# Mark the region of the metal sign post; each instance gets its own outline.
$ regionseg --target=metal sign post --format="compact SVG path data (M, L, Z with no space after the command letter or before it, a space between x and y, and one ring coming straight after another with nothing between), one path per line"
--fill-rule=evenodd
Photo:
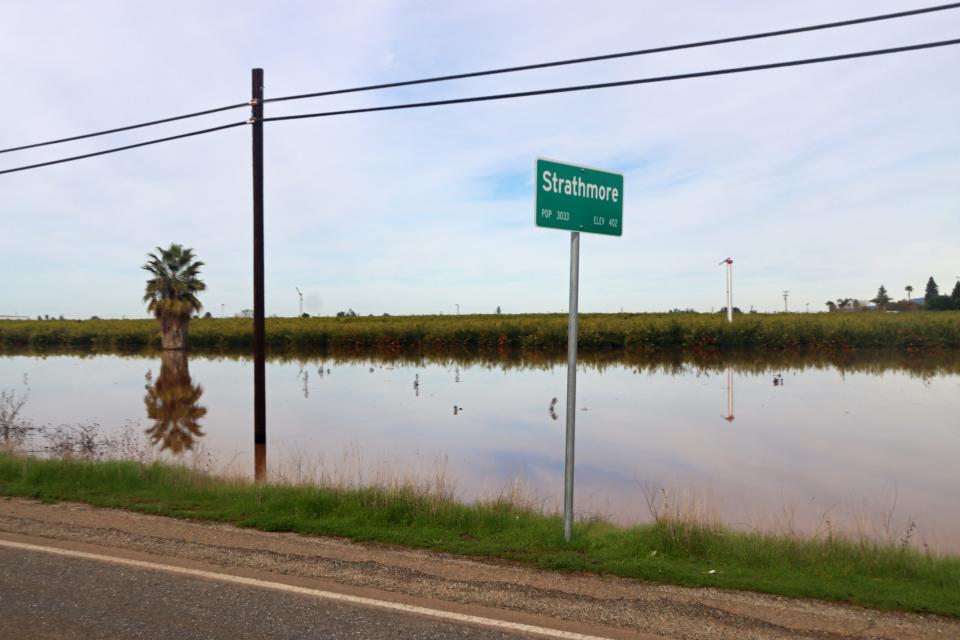
M618 236L622 235L623 174L604 171L538 158L535 171L537 183L535 217L537 226L571 231L568 337L568 354L564 499L564 539L569 542L572 538L574 514L574 478L578 317L579 263L580 231Z
M564 496L564 539L569 542L572 538L573 514L575 430L576 408L576 376L577 354L578 317L579 253L580 233L574 230L571 234L570 255L569 310L568 327L568 361L566 411L565 473Z

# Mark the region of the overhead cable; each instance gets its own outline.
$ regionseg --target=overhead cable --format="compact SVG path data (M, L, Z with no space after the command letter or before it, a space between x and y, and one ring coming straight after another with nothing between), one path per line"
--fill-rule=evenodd
M175 140L219 131L249 124L248 120L234 123L152 140L70 157L7 169L0 170L0 175L69 162L94 157Z
M547 89L410 103L312 113L270 117L264 118L264 122L336 116L363 113L419 108L517 98L654 83L742 73L788 67L814 64L906 52L960 44L960 39L948 40L875 50L741 67L729 68L645 78Z
M247 102L169 117L142 123L120 127L43 142L2 149L0 149L0 154L46 146L95 137L167 123L225 111L250 106Z
M960 3L946 4L866 17L758 33L623 52L533 64L402 81L270 98L264 99L265 103L320 97L431 83L532 70L637 56L761 39L842 27L907 17L960 8Z
M849 26L926 14L960 8L960 2L958 2L852 19L773 31L623 52L541 63L387 83L272 98L268 98L263 102L275 102L343 94L493 75L636 56L760 39ZM249 106L249 102L244 102L136 124L42 142L0 149L0 154L36 148L142 128Z
M620 81L500 94L361 108L263 118L264 122L326 117L363 113L419 108L526 97L646 84L734 74L788 67L807 65L936 48L960 44L960 38L948 40L828 56L739 67ZM205 134L248 124L249 120L234 123L81 155L46 162L0 170L0 175L88 158L178 139Z

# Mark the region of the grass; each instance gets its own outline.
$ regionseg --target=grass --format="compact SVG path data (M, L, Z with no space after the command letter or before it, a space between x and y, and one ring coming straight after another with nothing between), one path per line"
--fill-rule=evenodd
M592 572L681 585L745 589L789 596L850 602L871 607L960 616L960 559L923 553L903 542L858 540L831 535L814 538L736 531L674 511L660 510L654 523L626 529L600 520L576 523L573 543L563 542L561 517L544 513L507 498L469 504L459 503L444 491L404 484L371 487L259 484L205 474L182 466L126 461L49 460L0 453L0 495L29 497L47 501L67 500L167 516L229 523L270 531L287 531L401 545L474 556L496 557L550 570Z
M782 314L739 314L731 325L719 314L580 314L579 346L586 352L613 351L631 353L662 349L684 349L703 350L745 348L774 351L793 350L836 351L887 348L918 352L960 348L960 312L927 312L893 313L864 312L860 313ZM293 318L267 318L266 327L267 347L274 352L334 349L342 351L406 351L495 353L522 352L560 353L566 348L567 320L566 314L530 314L522 315L396 316ZM159 346L159 328L154 320L93 320L31 321L0 321L0 348L75 348L105 350L134 350ZM193 348L249 351L252 333L251 320L210 318L190 322L190 342Z

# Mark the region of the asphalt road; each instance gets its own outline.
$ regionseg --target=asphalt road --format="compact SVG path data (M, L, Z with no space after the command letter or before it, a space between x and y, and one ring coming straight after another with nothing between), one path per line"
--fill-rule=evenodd
M222 639L250 638L289 639L325 638L330 640L380 638L496 640L523 637L485 628L291 594L80 559L59 557L43 553L0 548L0 639L90 639L109 638Z

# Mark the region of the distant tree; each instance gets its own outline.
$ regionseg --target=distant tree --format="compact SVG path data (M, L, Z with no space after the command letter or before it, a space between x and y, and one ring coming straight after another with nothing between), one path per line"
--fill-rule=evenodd
M908 285L904 288L907 293L907 300L908 302L911 300L913 289L912 285Z
M496 314L501 314L501 307L498 305L496 308Z
M149 261L141 267L153 276L147 280L143 301L148 303L147 310L153 313L160 324L162 349L185 349L187 345L188 330L191 314L202 310L202 305L196 294L207 287L199 278L199 272L204 263L196 260L192 249L173 243L166 249L157 246L157 253L148 253Z
M100 320L100 318L98 315L94 315L90 317L90 320Z
M885 309L886 305L891 301L891 299L883 285L881 285L878 290L877 296L869 301L875 303L880 310Z
M938 295L925 303L925 308L930 311L941 311L950 310L954 308L951 296L942 295Z
M828 311L832 313L837 311L837 304L832 301L828 301L825 303L828 308Z
M38 315L37 318L38 321L43 319L41 315Z
M212 318L212 313L208 311L203 315L204 320L205 319L209 319Z
M905 300L893 301L887 305L887 310L900 311L912 311L915 309L915 305L904 299Z
M719 315L723 315L725 316L727 312L727 307L725 306L720 309L720 310L716 312ZM738 314L742 314L742 310L735 306L734 305L733 310L734 315Z
M960 291L957 290L960 288L960 281L954 289L954 292L950 295L940 295L938 286L932 276L928 279L924 300L924 306L927 310L936 311L948 310L960 307L957 303L960 299Z
M310 316L310 314L306 312L304 312L303 314L302 312L301 318L309 318Z
M61 321L65 320L65 317L61 314L58 319Z
M929 304L936 299L939 295L939 289L933 277L931 275L927 283L926 288L924 300L926 304Z

